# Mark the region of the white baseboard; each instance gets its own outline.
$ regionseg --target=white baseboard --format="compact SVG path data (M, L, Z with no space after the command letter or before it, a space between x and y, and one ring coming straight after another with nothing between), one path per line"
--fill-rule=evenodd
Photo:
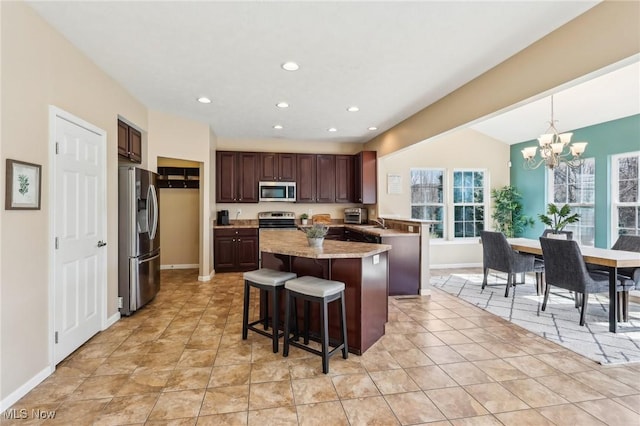
M13 405L35 387L48 377L54 372L55 368L50 366L47 366L33 377L5 398L0 401L0 413L4 412L7 409Z
M103 330L105 330L107 329L118 321L120 320L121 316L120 312L116 312L115 314L108 318L107 317L107 322Z
M433 264L429 265L430 270L431 269L446 269L467 268L482 268L482 263L461 263L457 264Z
M209 275L202 276L198 276L198 281L201 281L206 282L211 280L215 274L215 270L212 270Z
M161 270L174 269L195 269L199 268L199 264L170 264L166 265L161 265L160 268Z

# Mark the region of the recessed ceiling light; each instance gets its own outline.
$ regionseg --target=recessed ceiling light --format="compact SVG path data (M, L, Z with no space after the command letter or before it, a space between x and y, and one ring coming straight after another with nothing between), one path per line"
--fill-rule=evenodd
M283 126L278 124L276 125L274 125L273 128L278 130L283 129Z
M373 131L377 130L378 128L374 126L370 127L369 126L368 130Z
M348 112L355 112L359 111L359 108L356 106L349 106L347 109Z
M330 132L336 132L337 130L337 128L332 127L327 130Z
M207 97L200 97L196 100L199 102L204 104L208 104L211 103L211 99Z
M279 103L275 105L280 108L288 108L289 106L290 105L286 102L279 102Z
M299 69L299 65L297 63L289 61L282 64L281 66L284 70L291 71L295 71Z

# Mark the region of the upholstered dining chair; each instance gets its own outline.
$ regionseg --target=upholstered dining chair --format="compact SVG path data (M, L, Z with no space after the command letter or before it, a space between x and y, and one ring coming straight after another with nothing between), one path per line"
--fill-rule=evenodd
M510 287L515 285L515 274L521 273L532 272L536 272L536 285L538 294L542 294L542 290L544 285L544 265L542 261L538 259L533 255L520 253L512 249L505 236L502 232L485 231L481 231L481 238L483 250L483 268L484 276L482 286L483 290L487 285L487 277L490 269L507 273L507 282L505 292L505 297L508 297Z
M612 250L619 250L636 252L640 252L640 236L634 235L620 235L612 247ZM636 290L640 290L640 268L618 268L618 275L621 280L627 279L629 282ZM621 293L621 299L622 299L618 305L620 310L617 314L620 320L627 322L628 320L628 313L629 301L627 292ZM607 270L602 267L595 266L591 266L589 270Z
M579 325L584 327L589 294L594 293L607 293L609 289L609 276L607 272L601 271L588 271L577 242L572 240L562 240L540 237L545 266L546 286L542 308L545 312L551 286L559 287L576 293L581 296L580 319ZM616 292L627 292L632 286L627 279L618 280Z

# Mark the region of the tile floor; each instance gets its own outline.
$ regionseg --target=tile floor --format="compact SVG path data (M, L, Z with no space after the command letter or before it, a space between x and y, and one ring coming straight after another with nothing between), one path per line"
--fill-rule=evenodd
M331 359L329 375L322 374L320 358L292 347L288 359L272 353L270 339L250 332L248 341L241 341L242 297L242 274L219 274L209 283L198 282L195 270L162 271L162 291L149 306L98 334L59 365L57 371L13 406L28 411L28 420L9 420L1 416L0 424L126 425L201 425L244 424L365 425L424 424L439 425L640 425L640 364L606 368L436 289L431 297L390 298L386 335L362 356L351 355L345 361L338 354ZM39 420L31 417L32 409L55 412L55 419Z

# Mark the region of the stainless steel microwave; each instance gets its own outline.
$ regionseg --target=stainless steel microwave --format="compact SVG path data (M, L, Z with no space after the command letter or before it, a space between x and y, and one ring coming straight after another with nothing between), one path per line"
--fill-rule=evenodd
M296 182L261 182L259 184L259 201L271 201L292 202L296 201Z

